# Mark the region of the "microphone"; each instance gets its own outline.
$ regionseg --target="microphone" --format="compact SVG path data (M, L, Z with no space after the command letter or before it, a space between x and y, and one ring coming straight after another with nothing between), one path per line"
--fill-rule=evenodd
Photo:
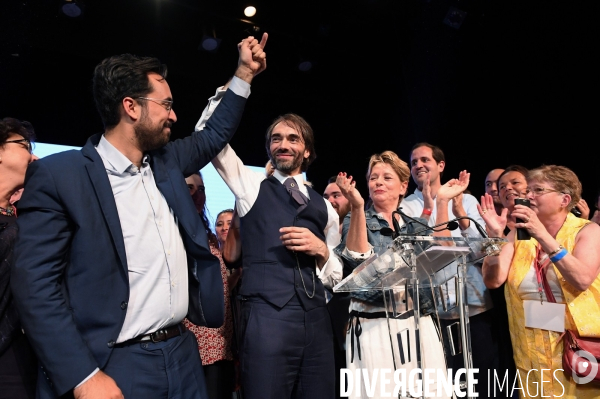
M425 228L415 232L411 235L418 235L429 230L436 232L442 231L447 229L451 231L455 230L459 227L458 223L454 220L449 221L445 222L432 226L423 223L418 220L407 215L400 210L392 212L394 213L398 213L402 218L406 225L412 222L420 225ZM436 230L436 227L446 226L444 228Z
M395 231L388 227L384 227L380 229L380 234L386 236L390 236L394 239L400 235L399 230L400 232L400 227L398 222L395 217L393 219L393 224ZM413 235L417 235L424 231L433 229L427 225L422 223L417 220L405 215L407 219L410 219L410 222L403 218L405 224L416 223L420 225L425 227L425 229L420 230ZM451 224L452 227L448 227L449 231L458 228L458 223L453 221L449 222L443 223L438 226L447 224ZM392 212L392 216L394 216L394 213L398 213L402 218L402 214L396 211ZM433 227L438 227L437 225Z
M420 225L425 227L426 229L425 230L421 230L420 232L432 229L427 225L423 223L418 220L407 215L399 208L397 211L392 212L392 217L395 213L398 214L402 218L405 224L407 224L413 222Z
M487 256L494 255L498 255L501 249L501 245L493 241L489 241L482 245L482 250ZM465 216L463 217L459 217L455 220L467 219L474 223L476 228L480 234L484 238L489 238L489 237L481 225L477 221L469 217Z
M391 236L393 239L395 234L395 233L392 229L388 227L385 227L380 229L380 234L384 235L385 236Z
M463 217L458 217L453 220L454 221L462 220L466 219L474 223L475 226L478 231L483 238L489 238L485 230L476 220L470 217L466 216L461 216Z
M388 227L383 227L385 228L380 229L380 234L386 236L390 236L394 239L400 235L400 226L398 220L394 216L396 213L402 217L405 224L412 223L405 220L404 216L409 219L423 226L427 226L417 220L409 217L401 212L393 211L392 214L392 223L394 230Z
M452 231L457 229L459 226L458 222L454 220L450 220L450 221L445 222L431 226L425 225L427 229L422 229L418 231L417 231L412 235L419 235L424 232L428 230L432 230L434 232L438 232L446 230ZM437 228L442 226L446 226L442 228Z

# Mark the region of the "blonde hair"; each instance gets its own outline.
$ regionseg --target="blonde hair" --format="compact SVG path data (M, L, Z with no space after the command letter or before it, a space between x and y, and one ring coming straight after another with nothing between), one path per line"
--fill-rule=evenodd
M527 176L527 181L545 182L551 184L554 189L562 193L568 194L571 196L571 200L566 209L569 211L581 200L582 185L577 176L572 170L564 166L552 165L543 165L535 169L530 170Z
M397 154L392 151L384 151L383 153L377 154L372 155L369 161L369 165L366 177L368 181L371 174L373 167L378 163L385 163L391 166L398 176L401 182L409 181L410 175L410 169L407 163L400 159Z
M392 168L399 178L401 182L407 182L410 177L410 169L407 163L399 158L397 154L392 151L387 150L381 153L372 155L369 161L369 165L368 170L366 176L367 181L369 180L372 170L376 164L381 163L388 164ZM398 206L403 198L402 194L399 199Z

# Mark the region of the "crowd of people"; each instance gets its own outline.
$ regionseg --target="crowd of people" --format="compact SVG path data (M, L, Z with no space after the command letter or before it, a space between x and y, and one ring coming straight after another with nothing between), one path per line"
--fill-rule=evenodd
M126 54L105 59L94 69L94 98L105 127L104 133L92 136L81 151L70 151L37 160L31 147L35 136L31 124L7 117L0 124L0 398L196 398L225 399L237 392L240 398L335 398L341 395L340 369L370 373L378 369L464 369L462 353L452 354L446 331L460 319L456 308L443 306L428 287L445 285L448 295L454 291L447 278L457 273L457 263L448 264L441 275L429 278L418 298L402 287L393 292L407 304L406 311L391 319L379 290L337 293L332 288L373 255L386 250L397 235L423 233L422 225L435 226L457 219L458 229L425 229L435 237L481 237L480 225L490 237L502 238L501 250L467 266L466 284L473 367L478 369L477 396L490 397L489 370L511 381L498 397L511 397L513 376L519 375L520 397L550 396L569 398L600 397L598 385L580 384L562 369L563 331L532 319L531 314L546 312L582 337L600 337L600 211L590 215L578 177L565 166L547 165L531 170L515 165L490 171L485 180L485 194L479 201L467 192L471 175L466 171L442 182L446 161L442 148L424 142L415 144L406 162L391 150L373 155L365 167L369 198L366 202L356 188L356 180L342 171L330 180L321 194L302 176L316 157L314 131L304 118L292 113L278 116L266 130L265 147L269 159L265 173L247 168L228 143L238 126L254 77L266 69L266 34L259 40L251 36L238 43L239 61L233 77L211 97L190 137L169 142L171 125L177 121L165 66L159 60ZM224 204L212 227L205 206L205 186L199 170L211 161L235 197L235 204ZM355 398L377 397L364 384L350 393ZM429 391L436 392L443 382L435 378ZM418 187L412 194L407 191L411 177ZM544 378L543 369L553 371L555 378ZM419 336L413 336L417 315Z

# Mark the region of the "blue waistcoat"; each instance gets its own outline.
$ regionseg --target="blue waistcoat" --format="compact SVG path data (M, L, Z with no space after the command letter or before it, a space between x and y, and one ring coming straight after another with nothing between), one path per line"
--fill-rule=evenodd
M327 208L324 200L318 193L307 186L311 200L302 211L298 212L299 205L295 202L286 189L275 177L269 177L261 183L258 197L248 214L241 218L242 252L244 269L240 294L245 297L258 297L282 309L294 297L307 310L325 305L324 288L321 281L316 275L316 259L303 253L290 251L281 242L279 228L294 226L307 228L318 238L325 241L324 230L328 220Z

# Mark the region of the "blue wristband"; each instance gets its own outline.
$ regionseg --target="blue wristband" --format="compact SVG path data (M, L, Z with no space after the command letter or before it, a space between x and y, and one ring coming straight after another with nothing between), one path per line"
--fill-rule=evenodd
M563 248L562 250L555 255L551 257L550 258L551 262L555 263L565 257L568 253L567 249Z

